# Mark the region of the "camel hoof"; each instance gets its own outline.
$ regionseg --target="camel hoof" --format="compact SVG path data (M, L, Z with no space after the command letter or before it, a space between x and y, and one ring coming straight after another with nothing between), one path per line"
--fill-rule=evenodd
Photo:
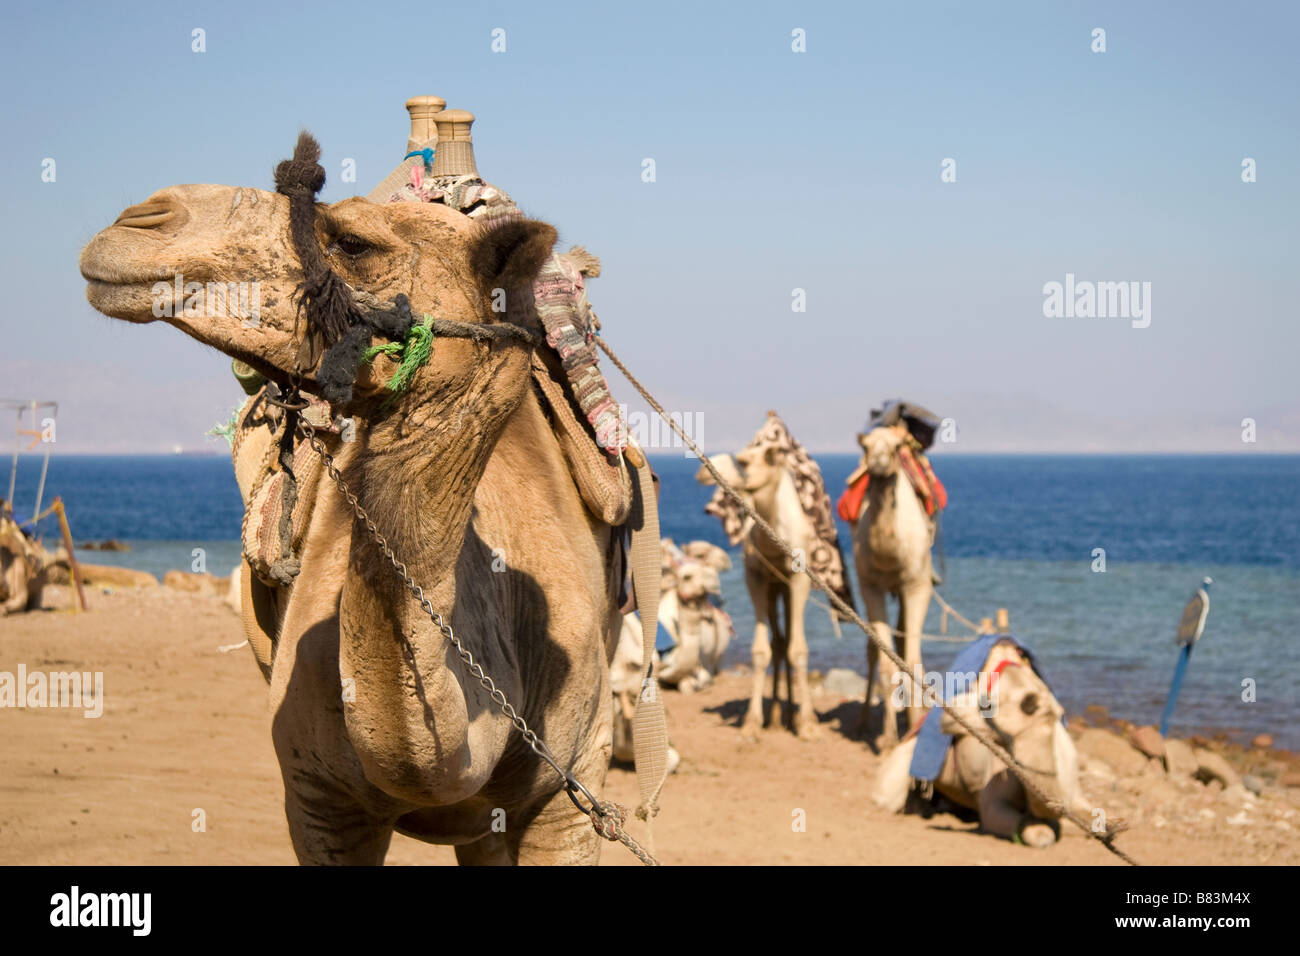
M1040 849L1053 845L1056 841L1056 833L1048 824L1028 824L1020 830L1019 836L1022 842L1028 846Z
M818 727L810 723L805 723L797 728L797 738L804 741L816 741L821 739L821 733Z

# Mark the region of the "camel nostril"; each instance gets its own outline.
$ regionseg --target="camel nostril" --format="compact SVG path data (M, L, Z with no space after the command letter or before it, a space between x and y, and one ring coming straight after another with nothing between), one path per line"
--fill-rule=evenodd
M133 206L123 211L113 225L131 228L150 229L167 226L169 231L175 231L189 216L183 205L169 199L151 199L143 203Z

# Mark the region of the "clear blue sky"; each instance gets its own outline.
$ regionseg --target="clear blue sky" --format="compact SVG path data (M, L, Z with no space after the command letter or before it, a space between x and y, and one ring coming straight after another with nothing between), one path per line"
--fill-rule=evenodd
M232 3L26 4L6 10L0 44L4 128L0 180L7 227L0 235L0 265L8 295L0 319L0 396L60 398L61 449L153 451L204 445L202 433L239 399L225 359L164 326L132 327L101 317L87 305L76 265L79 247L126 206L178 181L271 187L271 170L305 126L324 144L328 201L366 192L401 159L407 130L404 99L428 92L474 112L478 168L529 211L601 256L607 271L590 289L611 341L674 410L703 413L709 450L732 450L775 407L812 449L849 451L871 404L891 395L910 397L958 420L958 450L1300 450L1296 244L1300 193L1300 60L1294 49L1300 18L1294 3L595 4L292 4ZM1042 286L1070 272L1085 280L1152 282L1152 326L1134 330L1126 319L1045 319ZM1258 420L1258 445L1239 442L1243 417ZM339 183L343 158L357 161L357 185ZM1258 183L1241 183L1242 158L1257 160ZM957 183L940 183L940 162L956 159ZM791 289L806 289L807 313L791 313ZM640 181L642 158L656 159L657 182ZM507 53L490 51L494 27L506 29ZM57 160L57 182L41 182L43 158ZM792 29L806 30L807 53L791 52ZM193 28L206 30L206 53L190 52ZM1106 53L1090 51L1093 28L1106 29Z

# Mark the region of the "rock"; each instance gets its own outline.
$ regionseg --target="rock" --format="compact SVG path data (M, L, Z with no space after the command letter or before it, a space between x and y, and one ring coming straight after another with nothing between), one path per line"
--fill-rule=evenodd
M92 542L84 542L78 547L83 550L92 550L119 552L125 552L131 550L129 545L117 539L111 539L98 543Z
M1155 810L1169 806L1177 806L1182 803L1183 795L1172 783L1165 779L1160 779L1152 782L1143 788L1139 795L1140 804L1144 809Z
M826 674L822 681L822 688L825 693L850 698L865 698L867 686L866 679L852 670L844 668L832 668Z
M229 581L225 579L219 579L207 573L190 573L173 570L167 572L163 579L163 586L177 590L192 593L220 596L225 596L229 588Z
M1170 738L1165 741L1165 766L1169 774L1176 777L1193 777L1197 772L1198 764L1192 747L1184 741L1178 739Z
M159 584L157 578L147 572L127 568L79 563L78 567L83 584L95 587L106 586L120 588L155 587Z
M1117 735L1099 728L1088 728L1080 734L1076 747L1083 754L1107 764L1111 769L1122 775L1136 775L1142 772L1147 764L1147 758Z
M1252 741L1252 746L1259 749L1271 749L1274 745L1274 738L1268 733L1256 735Z
M1090 704L1085 707L1085 714L1086 716L1099 722L1103 722L1107 720L1109 715L1109 710L1105 706L1093 704Z
M1251 821L1248 819L1246 811L1244 810L1235 815L1224 820L1226 824L1234 826L1243 826L1250 825Z
M1141 775L1147 778L1165 779L1167 776L1163 762L1160 758L1154 757L1149 757Z
M1283 786L1287 787L1300 788L1300 771L1291 771L1281 775L1278 782Z
M1198 765L1195 776L1203 781L1208 783L1213 780L1219 780L1225 788L1240 782L1238 776L1224 758L1218 754L1203 748L1195 748L1194 753Z
M1254 805L1252 795L1241 783L1237 782L1224 787L1223 791L1219 795L1219 799L1223 801L1236 804L1249 802L1252 807Z
M1165 740L1154 726L1134 727L1129 733L1128 738L1131 744L1140 751L1150 757L1163 758L1166 751Z
M1261 795L1263 788L1263 781L1257 776L1253 774L1244 774L1241 779L1241 783L1244 788L1255 795Z
M1067 722L1067 730L1073 737L1077 737L1088 725L1082 717L1076 715L1069 718Z

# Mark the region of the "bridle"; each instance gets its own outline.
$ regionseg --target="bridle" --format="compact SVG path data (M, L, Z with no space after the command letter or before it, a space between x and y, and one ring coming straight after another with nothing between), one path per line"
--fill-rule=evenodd
M298 313L306 318L285 402L270 401L292 415L306 407L298 394L305 371L320 364L317 379L323 397L332 404L349 402L365 348L376 334L394 341L405 341L416 322L406 295L399 293L390 302L350 285L327 265L315 233L316 197L325 182L325 172L319 161L320 145L308 132L301 132L292 157L277 164L274 175L277 191L289 198L291 239L305 276L296 290ZM426 316L434 338L461 338L491 345L515 340L534 348L543 341L540 335L510 322L489 324Z

